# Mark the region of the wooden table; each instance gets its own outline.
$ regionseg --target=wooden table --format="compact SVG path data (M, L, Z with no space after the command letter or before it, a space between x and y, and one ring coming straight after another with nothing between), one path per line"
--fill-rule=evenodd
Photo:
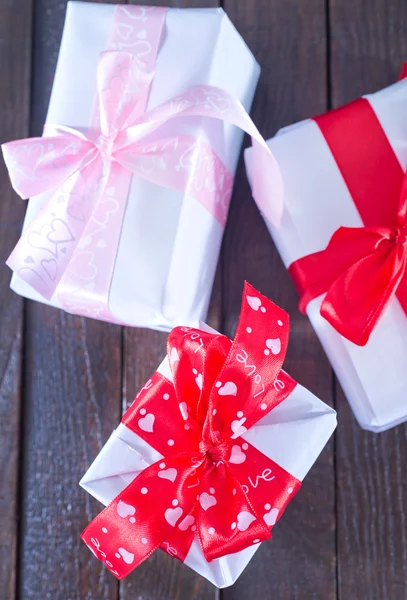
M122 411L154 369L165 352L166 335L152 331L120 327L81 318L21 299L8 289L10 274L5 266L0 267L0 600L216 600L334 600L407 600L407 425L379 435L363 432L356 423L309 322L296 310L297 295L253 202L241 161L216 279L210 313L210 324L232 336L237 322L242 286L245 277L292 314L292 331L286 367L290 374L338 411L339 427L277 527L272 541L264 543L235 586L220 592L181 563L158 551L120 586L79 540L80 531L101 507L78 487L78 481L118 423ZM407 0L224 0L223 6L264 69L251 115L266 138L280 127L315 114L392 83L397 77L402 60L407 58ZM0 7L0 127L2 141L40 134L46 113L65 14L66 0L2 0ZM25 206L12 191L3 164L1 168L0 235L0 260L3 264L19 236ZM189 6L219 6L216 0L183 2Z

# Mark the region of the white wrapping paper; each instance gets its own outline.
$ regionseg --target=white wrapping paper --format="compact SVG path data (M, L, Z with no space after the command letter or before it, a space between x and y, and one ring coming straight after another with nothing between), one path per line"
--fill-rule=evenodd
M109 307L115 318L127 324L169 330L178 323L187 324L206 317L223 231L218 221L195 199L185 194L133 177L122 230L109 297ZM163 39L156 65L156 71L147 108L152 108L194 85L205 84L221 87L241 101L246 110L250 109L260 70L254 58L222 9L168 9ZM63 125L86 130L90 123L96 95L96 71L98 54L106 48L116 5L69 1L57 69L46 123ZM181 125L177 124L177 133L200 136L210 144L234 176L244 134L235 127L210 118L191 118ZM18 276L13 275L11 286L14 291L26 297L43 302L47 302ZM50 194L43 194L30 199L24 226L28 225L48 198ZM55 294L49 304L59 306ZM165 135L174 133L167 125Z
M336 426L336 412L299 384L294 389L290 396L270 412L242 437L297 478L303 480L327 442ZM79 484L89 493L105 505L109 504L142 470L163 457L136 434L121 423L111 436ZM227 587L236 581L260 545L254 545L242 551L215 560L209 563L205 559L198 541L195 539L184 563L206 578L219 588ZM166 358L157 370L171 381L171 371Z
M301 257L324 249L339 226L358 227L363 224L349 191L324 138L316 123L312 120L306 120L295 125L282 129L268 144L276 159L282 172L285 189L285 210L281 227L277 228L265 221L286 267ZM398 301L394 299L376 328L366 346L360 347L342 337L320 314L323 295L308 304L307 314L327 354L358 421L363 428L377 432L385 430L407 420L407 318ZM365 96L373 108L404 171L407 165L407 80L403 80L374 94ZM251 149L245 154L249 177L251 172Z

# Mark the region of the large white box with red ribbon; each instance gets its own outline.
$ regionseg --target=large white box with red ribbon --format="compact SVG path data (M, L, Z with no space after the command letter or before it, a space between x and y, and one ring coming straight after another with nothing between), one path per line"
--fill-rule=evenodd
M158 548L179 559L220 588L234 584L262 542L269 539L271 530L296 492L336 427L336 412L287 375L281 368L288 343L288 315L246 283L241 316L234 342L203 325L198 329L178 326L169 336L167 357L142 389L79 484L107 507L85 530L81 537L95 554L120 580Z
M260 71L257 62L222 9L175 9L69 1L58 63L43 137L4 145L3 150L13 184L22 197L30 197L22 238L7 263L14 271L11 287L21 295L83 315L124 324L168 330L176 324L203 320L206 316L244 129L266 146L248 116Z
M281 171L284 188L284 213L280 225L276 227L265 217L267 225L284 263L293 277L301 296L300 306L307 314L328 356L357 419L364 429L380 432L407 420L407 188L405 174L407 162L407 80L401 80L394 85L313 119L309 119L281 130L268 143ZM271 185L269 191L257 202L263 214L275 191ZM254 159L249 149L246 158L249 178L252 172Z

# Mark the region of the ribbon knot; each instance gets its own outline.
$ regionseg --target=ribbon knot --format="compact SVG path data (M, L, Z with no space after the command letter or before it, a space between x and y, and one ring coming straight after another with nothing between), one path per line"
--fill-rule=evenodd
M206 440L202 440L199 445L199 448L202 454L209 459L213 463L216 465L221 461L225 460L230 450L231 445L229 441L215 442L210 441Z
M98 141L96 145L102 155L110 160L115 160L113 154L115 146L115 140L110 136L106 136L102 134L98 137Z
M236 552L270 538L270 530L300 485L299 481L243 437L256 423L290 394L296 384L282 369L288 341L289 316L246 283L241 314L234 342L221 335L183 327L174 328L168 339L168 361L171 367L173 382L156 373L147 383L123 418L125 425L163 457L145 468L83 532L82 539L118 578L123 578L159 547L183 561L196 537L207 561ZM273 353L263 351L269 341L273 341Z
M272 179L279 186L281 177L268 147L239 101L220 88L205 85L193 87L147 112L146 107L154 72L141 68L140 63L134 56L125 52L108 51L100 53L97 72L99 110L90 130L100 133L96 139L70 127L47 125L45 136L6 143L2 148L13 186L23 199L54 190L43 209L25 230L7 263L27 283L45 298L51 299L57 291L59 303L70 309L78 303L78 291L87 286L79 304L88 302L96 311L92 316L106 313L108 320L114 320L108 310L108 297L132 175L155 184L177 190L196 198L224 227L233 184L233 176L210 146L201 139L182 133L168 137L160 135L160 129L175 118L204 117L233 124L251 135L256 159L256 171L253 182L255 198L270 188ZM278 193L267 216L274 222L280 221L282 210L282 193ZM55 232L55 218L59 224L59 231Z

